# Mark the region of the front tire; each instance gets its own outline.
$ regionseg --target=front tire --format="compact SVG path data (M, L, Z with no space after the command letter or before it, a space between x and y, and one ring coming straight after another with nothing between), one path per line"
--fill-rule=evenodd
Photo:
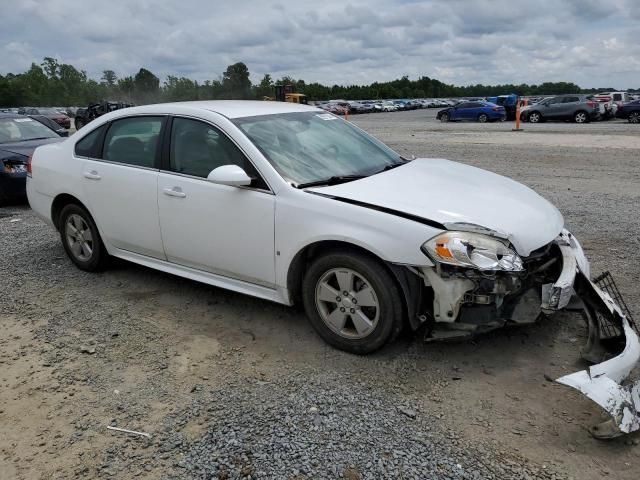
M400 292L392 276L380 262L366 255L353 252L344 251L328 254L317 258L311 265L304 276L302 292L305 310L312 326L325 341L336 348L355 354L367 354L379 349L398 334L401 330L403 310Z
M90 214L83 208L75 204L69 204L63 208L60 215L59 230L61 238L65 251L74 264L82 270L92 272L99 271L103 269L106 264L108 254L99 234L98 230Z
M538 112L532 112L528 115L528 119L529 123L539 123L542 121L542 117L540 113Z

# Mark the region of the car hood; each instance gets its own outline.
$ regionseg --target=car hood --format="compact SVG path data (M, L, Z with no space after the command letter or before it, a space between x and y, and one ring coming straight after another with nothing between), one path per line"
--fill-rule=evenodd
M65 139L61 137L54 137L45 139L8 143L0 143L0 152L5 152L27 156L31 155L35 149L39 146L52 143L56 143L60 142Z
M433 159L421 158L391 170L354 181L337 185L308 189L317 193L385 209L439 223L449 230L465 230L486 233L509 240L520 255L527 256L533 251L551 242L562 230L564 223L562 215L552 204L529 188L511 179L477 168L443 159Z

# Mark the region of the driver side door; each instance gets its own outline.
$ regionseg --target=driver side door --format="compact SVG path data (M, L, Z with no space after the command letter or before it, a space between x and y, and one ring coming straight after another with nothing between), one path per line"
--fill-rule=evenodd
M206 122L190 118L173 117L170 123L170 134L166 136L162 168L158 181L158 199L160 226L165 253L168 261L177 264L238 280L272 288L275 283L274 229L275 197L251 162L234 142L218 128ZM217 167L231 164L240 165L253 180L249 187L238 187L213 183L207 180L208 174Z

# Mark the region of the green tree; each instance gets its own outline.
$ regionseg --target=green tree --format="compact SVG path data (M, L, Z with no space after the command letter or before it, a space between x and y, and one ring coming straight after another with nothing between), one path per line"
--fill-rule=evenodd
M222 85L224 89L226 98L241 99L245 99L250 98L251 88L251 82L249 78L249 71L246 65L242 62L239 62L232 65L229 65L223 74Z
M101 82L107 86L109 87L113 87L115 86L117 81L117 77L116 73L112 70L104 70L101 78Z

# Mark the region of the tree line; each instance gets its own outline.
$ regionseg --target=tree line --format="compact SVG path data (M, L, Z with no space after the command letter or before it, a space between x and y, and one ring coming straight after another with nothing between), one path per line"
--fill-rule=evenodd
M99 80L89 78L86 72L50 57L45 57L40 65L33 63L25 73L0 75L0 107L36 106L79 106L102 100L113 100L139 104L174 101L222 99L261 99L274 96L274 85L293 85L297 93L305 93L310 100L344 99L348 100L367 99L461 97L483 97L511 93L522 95L542 95L589 92L614 89L596 89L584 90L574 83L566 82L546 82L539 85L520 84L455 86L424 76L412 81L406 76L389 82L375 82L369 85L338 85L328 86L316 82L310 83L287 76L275 80L270 74L265 74L259 83L252 84L247 66L242 62L229 65L219 78L200 82L181 76L168 76L162 84L160 79L148 69L142 68L134 75L120 77L112 70L104 70Z

